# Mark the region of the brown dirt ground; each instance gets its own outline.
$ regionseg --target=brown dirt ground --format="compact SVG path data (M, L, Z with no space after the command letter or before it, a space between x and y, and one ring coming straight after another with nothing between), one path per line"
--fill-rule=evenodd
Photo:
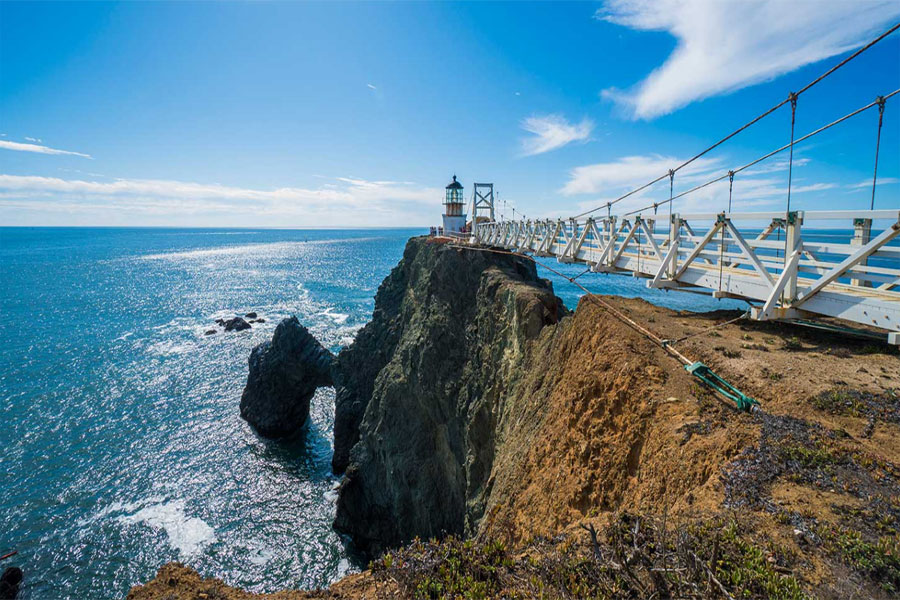
M356 599L373 598L391 593L391 586L382 582L377 582L366 573L348 575L325 590L287 590L269 594L254 594L238 588L228 586L218 579L201 577L195 570L178 563L168 563L160 568L155 578L146 584L132 588L127 596L127 600L301 600Z

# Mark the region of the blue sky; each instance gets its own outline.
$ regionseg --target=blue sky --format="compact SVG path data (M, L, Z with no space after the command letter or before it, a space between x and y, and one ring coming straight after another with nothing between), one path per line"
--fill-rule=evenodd
M145 225L306 227L427 225L438 223L442 188L455 172L470 191L472 181L493 181L502 201L531 217L567 216L598 205L661 173L782 99L900 19L900 2L867 0L852 2L695 2L614 0L595 3L227 3L136 3L116 4L0 3L0 220L11 225ZM807 210L868 208L878 110L871 110L796 148L792 206ZM797 104L797 137L900 87L900 34L894 34L805 94ZM786 106L676 177L676 193L789 142L790 111ZM783 208L788 174L780 156L735 179L735 209L770 210ZM900 94L886 103L875 208L900 207ZM720 211L727 200L727 185L714 186L676 203L677 211ZM620 205L632 209L669 196L665 183Z

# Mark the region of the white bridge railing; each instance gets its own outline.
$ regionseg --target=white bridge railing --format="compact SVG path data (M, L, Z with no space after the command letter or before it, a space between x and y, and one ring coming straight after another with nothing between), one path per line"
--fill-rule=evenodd
M890 343L900 343L900 210L878 210L870 211L802 211L774 213L673 214L667 227L664 218L634 216L557 220L503 221L477 224L473 242L557 259L561 262L585 263L595 272L628 274L648 279L647 287L709 293L714 297L743 299L752 304L751 316L757 320L810 318L821 314L887 330Z

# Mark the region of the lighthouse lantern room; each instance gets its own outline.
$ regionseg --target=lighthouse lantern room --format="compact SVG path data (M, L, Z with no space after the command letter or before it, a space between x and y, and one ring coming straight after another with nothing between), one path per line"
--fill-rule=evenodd
M463 211L464 204L463 187L457 180L455 174L451 183L446 186L446 190L444 202L443 227L443 231L445 235L465 232L466 228L466 216Z

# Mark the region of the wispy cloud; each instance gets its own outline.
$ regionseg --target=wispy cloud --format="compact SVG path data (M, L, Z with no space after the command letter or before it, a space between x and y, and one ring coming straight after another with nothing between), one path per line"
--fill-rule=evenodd
M27 141L35 143L40 143L43 141L42 140L38 138L34 138L26 136L24 139Z
M853 189L858 189L871 188L873 183L872 179L868 179L855 184L851 184L846 187ZM877 185L895 184L900 183L900 179L893 177L881 177L877 179Z
M372 90L377 90L377 87L374 85L370 83L366 83L367 87Z
M119 179L111 181L97 181L36 176L0 175L0 206L36 211L98 214L103 223L104 211L121 214L172 217L209 215L213 218L241 216L242 221L254 225L301 226L380 226L400 223L425 224L438 214L442 189L423 187L408 182L372 181L356 178L334 178L332 182L316 188L284 187L270 190L170 180Z
M729 92L770 79L804 66L858 47L900 15L900 4L894 0L871 0L852 2L841 0L821 0L814 2L771 0L728 2L717 0L607 0L595 17L641 31L667 31L677 39L676 48L664 63L631 89L623 91L612 88L603 91L603 95L622 105L633 118L648 119L672 112L694 101Z
M628 156L609 162L577 167L571 171L569 179L560 192L565 195L594 195L591 199L578 202L578 212L595 208L651 181L671 168L683 162L683 158L654 155L642 156ZM735 178L733 193L733 209L743 209L776 206L787 197L787 161L778 160L755 171L747 170ZM730 183L725 179L676 200L675 208L678 212L721 210L727 207ZM711 180L727 172L728 165L720 158L700 158L676 174L674 194L676 194ZM659 183L633 195L616 205L616 212L623 213L667 200L669 196L669 178L664 178ZM794 182L791 189L792 195L831 190L840 186L829 182L805 183L798 175L798 169L810 164L808 158L794 158Z
M627 156L613 161L576 167L570 171L568 181L560 191L565 195L572 195L606 193L624 188L635 188L652 180L683 162L683 159L658 155L647 156ZM700 158L678 174L679 181L707 174L714 168L722 165L719 159Z
M90 155L78 152L62 150L49 147L33 143L21 143L4 140L0 140L0 148L16 151L28 152L52 155L71 155L92 159Z
M527 156L539 154L560 148L573 142L584 142L588 140L595 124L589 119L583 119L579 124L572 124L560 115L551 114L544 116L534 116L524 119L521 124L522 129L534 135L521 140L522 153Z

